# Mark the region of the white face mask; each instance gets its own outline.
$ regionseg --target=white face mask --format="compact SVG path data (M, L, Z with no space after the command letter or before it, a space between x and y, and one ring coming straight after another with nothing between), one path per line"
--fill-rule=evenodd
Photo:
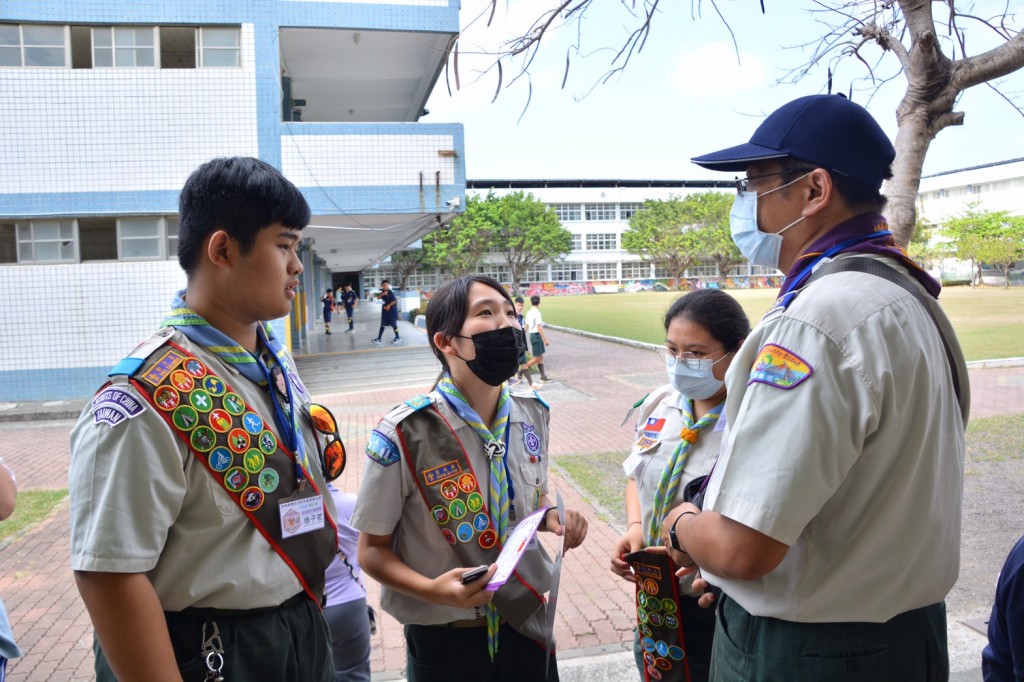
M689 367L681 361L676 361L670 365L670 360L666 360L666 368L670 382L673 388L688 398L696 400L701 400L709 398L716 394L724 385L724 381L716 379L713 375L713 366L728 356L728 354L717 360L703 359L697 360L699 366L695 369Z
M782 233L803 220L804 215L789 224L776 233L766 233L757 228L757 203L759 195L755 192L747 191L737 195L730 212L730 230L733 240L743 255L752 264L774 269L778 269L780 252L783 241ZM793 184L810 174L806 173L790 182L763 193L759 196L765 196Z

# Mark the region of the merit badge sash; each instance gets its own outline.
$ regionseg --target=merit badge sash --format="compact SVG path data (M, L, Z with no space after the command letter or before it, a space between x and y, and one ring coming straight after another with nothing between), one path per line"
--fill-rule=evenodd
M463 447L453 429L434 405L408 415L398 426L397 431L405 453L416 452L416 461L406 458L422 497L439 529L463 565L468 566L494 563L501 549L496 530L491 522L486 505L486 495ZM544 563L522 561L513 573L513 577L495 593L493 600L501 615L523 634L541 642L545 641L543 619L532 618L544 605L544 598L532 585L540 578L529 574L535 566ZM416 448L417 443L430 443L430 448ZM537 552L538 548L530 548L526 553Z
M636 605L638 628L643 660L645 681L689 682L690 678L680 617L678 581L675 575L677 568L668 556L640 550L626 555L624 559L633 569L636 576Z
M306 593L319 605L322 601L326 569L336 553L336 528L324 506L303 512L322 516L325 525L318 530L283 539L279 507L280 501L296 492L295 457L279 440L266 421L203 362L175 344L168 343L149 356L131 381L249 519L295 574ZM313 479L306 471L306 482L319 494Z

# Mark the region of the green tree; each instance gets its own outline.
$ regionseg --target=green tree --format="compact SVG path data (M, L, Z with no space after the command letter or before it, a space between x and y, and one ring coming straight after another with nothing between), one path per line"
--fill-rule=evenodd
M917 219L910 243L907 248L908 255L917 263L927 269L931 268L937 260L941 260L951 254L950 248L948 244L936 242L935 237L937 232L935 224L928 223L919 213Z
M426 257L425 249L420 248L400 251L396 252L391 255L391 263L398 274L400 279L398 289L406 289L409 276L424 265Z
M684 199L676 197L668 200L646 200L642 210L636 212L629 220L629 227L622 235L622 248L646 261L664 267L675 281L677 290L686 270L697 262L701 255L699 212L699 203L691 196Z
M971 261L973 270L972 287L981 282L982 268L985 263L996 266L1003 274L1008 288L1010 271L1017 261L1024 259L1024 217L1011 216L1007 211L987 211L980 208L980 203L971 203L961 215L947 221L945 232L951 238L954 251L958 258Z
M422 239L425 253L425 263L443 268L457 277L469 273L475 272L483 254L496 236L496 229L493 224L480 218L482 198L472 196L467 199L465 212L453 219L449 225L434 230Z
M572 233L562 226L554 210L530 194L515 192L498 198L488 195L487 201L493 202L491 216L497 228L496 246L500 249L509 268L514 291L519 293L522 278L528 270L545 260L556 260L571 252Z
M730 213L734 197L728 193L710 191L692 195L687 199L692 199L697 210L697 222L702 226L699 230L700 259L713 261L719 269L718 281L723 283L731 270L745 261L731 236L730 227Z

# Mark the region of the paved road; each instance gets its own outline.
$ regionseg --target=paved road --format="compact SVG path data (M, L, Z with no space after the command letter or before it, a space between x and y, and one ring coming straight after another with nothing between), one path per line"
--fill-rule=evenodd
M0 588L20 645L27 654L9 667L10 681L92 680L91 628L76 591L69 567L68 512L66 500L48 521L0 548ZM545 365L554 382L541 390L552 406L552 456L626 450L630 429L619 425L629 405L663 380L663 372L653 352L553 331ZM583 509L591 522L588 542L566 556L556 628L565 680L630 680L630 655L626 650L632 637L631 594L628 585L607 571L607 553L622 530L602 520L574 489L553 475L568 503ZM18 473L21 489L67 487L69 419L0 423L0 453ZM384 412L416 390L399 390L317 396L337 413L353 460L341 481L343 489L357 491L363 465L362 451L369 431ZM973 418L1024 411L1024 368L972 370ZM985 639L960 621L987 616L983 598L950 604L951 663L959 681L979 680L978 661ZM400 626L384 613L382 625L374 639L372 665L375 679L400 679L405 660ZM993 558L977 563L965 549L965 562L972 563L972 589L984 595L1000 566ZM973 529L985 525L985 518L966 518L965 547ZM378 603L377 588L369 581L371 603ZM996 547L991 556L1004 556L1006 551ZM49 406L58 413L68 406Z

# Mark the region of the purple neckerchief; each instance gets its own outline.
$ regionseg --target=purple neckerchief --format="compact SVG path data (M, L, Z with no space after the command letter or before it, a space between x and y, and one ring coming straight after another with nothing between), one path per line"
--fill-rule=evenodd
M933 298L937 298L941 289L941 284L911 260L904 249L898 245L889 230L886 218L878 214L868 213L852 218L840 224L815 241L792 265L780 294L780 298L802 286L813 272L815 265L829 249L851 240L857 242L829 255L833 257L839 253L862 253L888 256L900 260ZM871 238L871 233L881 233L875 238ZM861 237L863 241L855 241Z

